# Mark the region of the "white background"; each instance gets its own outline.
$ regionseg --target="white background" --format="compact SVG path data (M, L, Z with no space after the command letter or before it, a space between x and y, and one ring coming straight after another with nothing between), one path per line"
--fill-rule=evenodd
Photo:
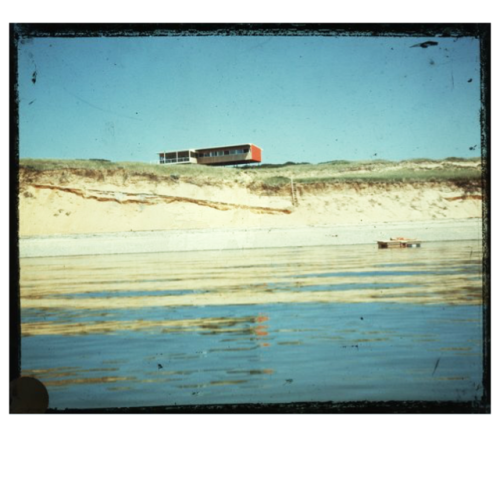
M493 438L500 430L496 400L492 404L493 415L368 415L268 415L210 415L24 416L8 415L8 253L9 247L8 232L8 73L9 23L56 22L190 22L261 22L400 23L473 22L494 23L493 1L451 2L441 6L435 1L403 2L399 1L329 2L308 0L297 7L290 2L253 1L157 2L107 2L91 0L84 2L21 0L1 3L2 39L0 44L2 59L2 148L0 201L2 218L2 307L4 317L2 331L2 390L0 394L0 433L3 440L1 448L3 476L99 477L104 476L232 476L281 476L454 477L499 476L500 462L498 442L494 445ZM498 397L497 374L493 373L492 397ZM498 361L493 349L492 369L496 373ZM497 78L497 64L492 60L492 78ZM496 52L497 34L493 31L492 51ZM495 308L492 309L492 328L495 333ZM495 195L491 206L494 214L496 202ZM492 166L493 178L496 170L494 157Z

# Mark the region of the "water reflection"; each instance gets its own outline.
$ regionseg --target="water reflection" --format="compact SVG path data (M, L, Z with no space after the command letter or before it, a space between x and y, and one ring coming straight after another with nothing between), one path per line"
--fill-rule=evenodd
M21 259L22 351L23 374L39 378L49 389L52 405L60 408L204 403L277 402L320 400L471 400L480 397L482 369L482 284L480 247L475 243L426 244L421 249L379 250L370 246L104 256L33 259Z
M419 250L374 250L368 246L325 248L290 249L273 252L264 250L252 251L201 252L177 254L156 254L99 256L95 262L84 257L35 259L22 259L21 275L23 308L37 308L98 309L143 307L146 300L148 306L168 307L173 306L290 302L290 292L294 293L293 302L314 302L335 300L346 302L394 301L420 303L481 303L481 258L479 245L475 244L472 255L470 246L447 245L427 244Z

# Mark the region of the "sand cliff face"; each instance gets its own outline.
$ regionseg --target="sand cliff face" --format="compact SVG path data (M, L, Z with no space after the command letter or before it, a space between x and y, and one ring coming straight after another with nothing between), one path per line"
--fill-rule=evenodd
M243 178L239 181L223 181L202 185L188 178L165 177L143 174L132 175L124 171L109 172L81 170L36 171L20 168L19 217L19 236L137 231L209 228L284 227L407 221L426 221L434 219L460 219L481 217L482 205L481 191L478 185L463 184L448 182L351 182L296 184L294 198L289 184L273 188L259 187Z

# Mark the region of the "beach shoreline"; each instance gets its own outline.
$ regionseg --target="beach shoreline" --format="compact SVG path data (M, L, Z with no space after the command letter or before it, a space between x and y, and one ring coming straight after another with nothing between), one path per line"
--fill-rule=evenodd
M278 170L271 168L234 169L199 167L183 168L89 162L25 161L20 173L19 216L20 258L112 254L256 249L266 248L374 244L397 236L424 241L482 240L483 198L480 179L480 160L476 160L450 161L357 162L284 165Z
M482 242L482 220L477 217L467 219L446 219L427 221L365 223L271 228L226 228L147 231L86 234L68 234L21 237L19 241L20 258L115 254L126 254L248 249L291 247L372 244L395 237L406 237L424 242L476 240Z

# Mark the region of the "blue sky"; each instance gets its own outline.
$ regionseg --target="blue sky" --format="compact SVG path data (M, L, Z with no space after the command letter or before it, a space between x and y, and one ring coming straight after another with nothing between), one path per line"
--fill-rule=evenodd
M34 38L19 45L20 157L65 159L84 158L104 158L116 161L155 161L159 151L248 143L263 147L263 162L307 161L312 163L342 159L352 160L469 157L480 155L480 81L479 42L475 39L344 37L195 37L83 38ZM425 48L411 46L429 40L438 41L438 45Z

